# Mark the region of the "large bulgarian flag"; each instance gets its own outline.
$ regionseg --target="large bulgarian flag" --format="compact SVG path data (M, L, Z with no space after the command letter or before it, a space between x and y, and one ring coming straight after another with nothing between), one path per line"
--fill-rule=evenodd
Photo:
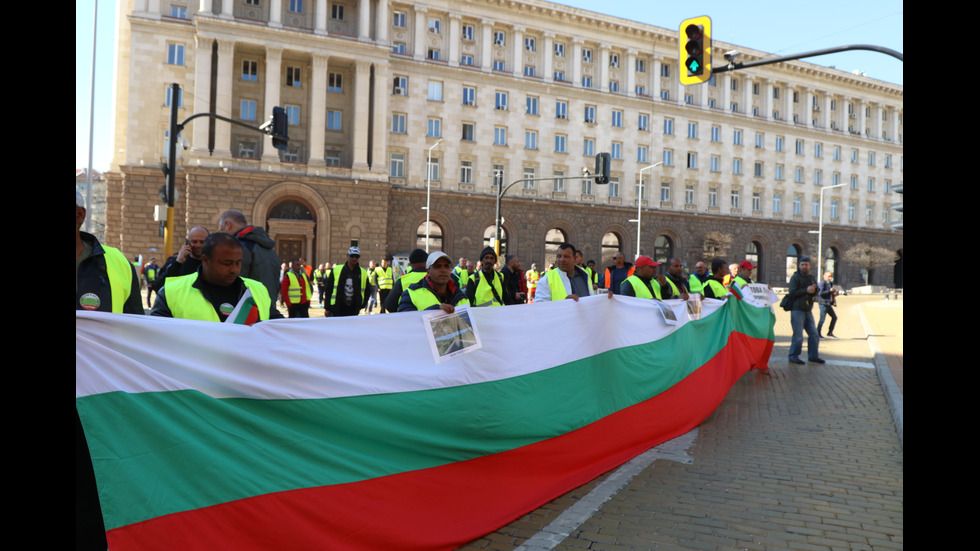
M419 313L337 319L275 320L249 326L76 311L76 407L90 449L110 550L256 549L375 550L451 549L484 535L660 443L691 430L716 408L737 379L751 368L765 368L773 343L773 313L746 301L706 301L700 321L691 321L682 302L672 305L679 321L668 325L652 300L599 296L580 300L471 310L483 348L436 364Z

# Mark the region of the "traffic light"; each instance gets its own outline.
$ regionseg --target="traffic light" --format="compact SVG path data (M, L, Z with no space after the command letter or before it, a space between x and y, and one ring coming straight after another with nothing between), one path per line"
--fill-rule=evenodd
M272 115L272 125L271 130L273 147L284 151L287 147L288 139L288 120L285 110L281 107L274 107Z
M596 184L608 184L610 179L611 161L611 153L598 153L595 158L594 180Z
M711 21L709 16L701 16L684 20L680 25L679 34L679 56L683 66L680 70L680 82L685 85L703 83L710 79L711 75Z

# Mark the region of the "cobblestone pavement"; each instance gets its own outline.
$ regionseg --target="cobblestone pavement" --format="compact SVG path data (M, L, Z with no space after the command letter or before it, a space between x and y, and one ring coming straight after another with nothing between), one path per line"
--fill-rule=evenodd
M902 379L902 301L885 301L879 296L839 297L837 340L820 340L820 355L829 363L798 366L786 363L791 332L788 313L777 311L776 340L769 370L750 372L737 382L721 406L694 431L667 443L528 514L497 531L464 546L462 550L602 550L737 549L870 550L903 548L903 450L899 436L901 395L897 421L874 363L887 360L896 381ZM656 455L657 450L671 446L676 449Z

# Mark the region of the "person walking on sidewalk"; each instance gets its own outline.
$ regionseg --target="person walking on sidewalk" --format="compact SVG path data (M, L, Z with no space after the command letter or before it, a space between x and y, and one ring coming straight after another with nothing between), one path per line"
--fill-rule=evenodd
M799 257L798 270L790 279L788 295L792 303L791 322L793 333L788 361L799 365L806 364L799 358L802 352L803 336L804 330L807 335L807 345L808 361L821 364L826 362L819 357L818 351L819 345L819 339L812 312L812 307L817 291L817 284L814 277L810 273L810 266L809 257Z
M838 339L834 334L834 329L838 318L834 310L836 303L837 290L832 283L832 273L828 271L823 274L823 279L818 283L817 300L819 305L820 315L819 322L817 326L818 337L823 339L822 330L826 316L830 316L830 323L826 337L833 339Z

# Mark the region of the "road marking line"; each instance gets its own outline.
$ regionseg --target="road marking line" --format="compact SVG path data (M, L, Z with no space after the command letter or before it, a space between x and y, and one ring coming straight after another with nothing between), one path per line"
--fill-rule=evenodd
M625 463L611 474L587 495L567 509L552 522L517 548L517 551L547 551L552 549L575 530L594 515L602 505L625 487L633 478L657 459L670 460L688 464L693 463L693 458L687 452L697 438L696 428L687 433L653 448Z

